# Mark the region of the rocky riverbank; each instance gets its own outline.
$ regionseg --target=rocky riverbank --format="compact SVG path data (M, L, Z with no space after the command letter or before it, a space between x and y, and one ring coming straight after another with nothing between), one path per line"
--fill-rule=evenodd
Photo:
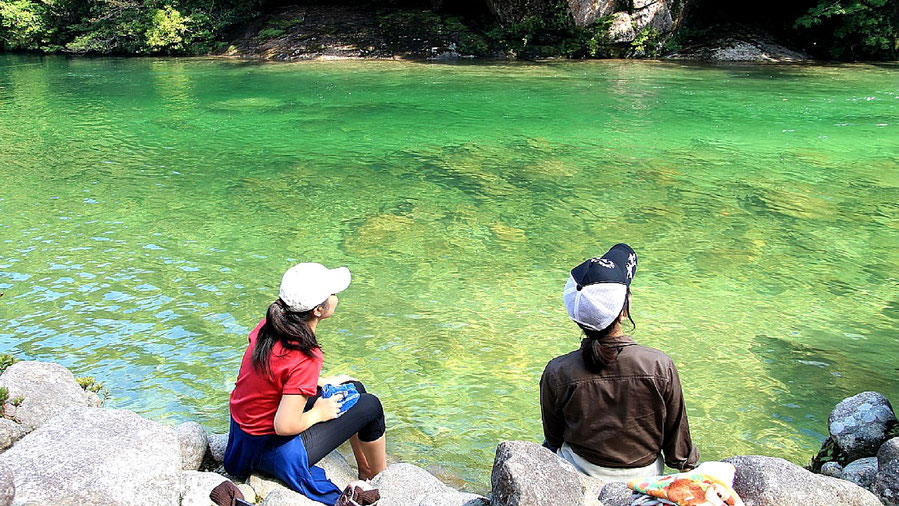
M144 418L130 411L104 408L97 393L84 390L91 382L78 382L69 370L57 364L41 362L18 362L7 366L0 376L0 506L44 504L65 505L156 505L209 506L209 491L226 480L233 480L248 501L267 506L312 506L320 504L290 490L272 478L255 474L242 481L227 475L221 466L227 434L208 434L199 424L189 421L173 428ZM819 505L899 505L899 439L896 435L896 417L888 400L874 392L865 392L838 403L829 419L830 436L811 465L820 475L779 458L763 456L736 456L724 460L736 466L734 487L748 506ZM380 506L498 506L587 505L623 506L631 504L630 491L620 482L607 483L577 473L573 467L536 443L520 441L499 442L491 477L491 491L487 497L453 489L423 469L407 463L392 464L371 482L381 492ZM336 450L319 464L340 488L355 479L355 470Z
M562 12L552 15L548 4L526 6L513 2L489 2L497 23L475 23L468 19L429 10L377 9L350 5L292 5L265 12L235 31L227 48L218 54L231 57L288 61L347 59L411 59L416 60L579 58L628 58L655 57L705 61L797 62L810 59L804 52L787 48L768 34L743 28L723 27L689 40L687 46L678 41L678 28L684 17L684 3L664 0L639 0L625 4L608 1L590 1L572 0Z

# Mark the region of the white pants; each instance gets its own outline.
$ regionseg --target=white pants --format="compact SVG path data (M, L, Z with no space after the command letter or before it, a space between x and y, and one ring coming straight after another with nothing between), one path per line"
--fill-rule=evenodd
M620 481L625 482L632 479L637 479L649 476L658 476L663 475L664 469L664 462L661 455L654 462L647 466L636 468L614 468L598 466L577 455L567 443L563 443L562 447L558 451L558 455L570 463L580 472L589 476L595 477L607 482L616 481Z

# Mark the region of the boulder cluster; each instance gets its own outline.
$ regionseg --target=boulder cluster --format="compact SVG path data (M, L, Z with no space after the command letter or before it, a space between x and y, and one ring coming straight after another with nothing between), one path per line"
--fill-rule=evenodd
M0 388L8 392L0 411L0 506L44 504L65 505L156 505L211 506L210 491L228 479L235 483L247 501L267 506L314 506L320 504L292 491L272 477L255 474L241 480L226 474L221 464L228 435L210 434L196 422L186 422L173 428L142 417L130 411L104 408L99 397L81 388L70 371L53 363L17 362L0 374ZM737 467L734 487L748 506L803 505L899 505L899 437L889 437L897 420L888 401L872 391L841 401L829 418L828 454L840 457L823 463L818 474L779 458L760 456L737 456L725 460ZM550 451L533 442L509 441L498 444L491 479L491 491L487 497L453 489L420 467L395 462L371 481L381 494L380 506L524 506L557 505L622 506L631 504L631 493L622 482L607 483L581 474ZM319 463L330 479L343 488L356 478L356 472L343 456L335 451Z

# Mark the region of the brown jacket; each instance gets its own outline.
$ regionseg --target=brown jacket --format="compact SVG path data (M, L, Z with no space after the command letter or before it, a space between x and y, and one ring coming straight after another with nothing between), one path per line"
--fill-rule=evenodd
M540 400L545 438L552 447L560 447L565 441L580 456L599 466L618 468L642 467L651 464L662 451L666 465L675 469L694 468L699 460L699 452L691 440L684 400L677 370L671 358L661 351L636 344L629 335L604 339L602 344L621 348L617 360L597 374L586 370L580 351L575 351L551 360L546 367L540 382Z

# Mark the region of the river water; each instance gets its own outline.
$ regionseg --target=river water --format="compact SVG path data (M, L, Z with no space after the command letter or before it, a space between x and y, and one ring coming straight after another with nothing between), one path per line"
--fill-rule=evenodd
M623 240L641 255L632 300L637 341L669 352L681 372L693 434L705 460L761 452L805 464L826 435L826 419L836 401L864 390L877 390L899 403L899 65L706 66L659 62L612 61L547 63L425 64L402 62L328 62L277 64L211 59L99 59L0 55L0 307L0 352L56 362L106 383L109 403L171 424L192 419L223 433L228 425L227 401L249 332L276 296L281 273L297 261L349 266L355 276L334 317L318 327L327 372L355 374L382 398L387 412L389 453L473 490L487 489L495 444L505 439L542 440L536 383L547 360L577 347L579 337L560 300L569 268Z

